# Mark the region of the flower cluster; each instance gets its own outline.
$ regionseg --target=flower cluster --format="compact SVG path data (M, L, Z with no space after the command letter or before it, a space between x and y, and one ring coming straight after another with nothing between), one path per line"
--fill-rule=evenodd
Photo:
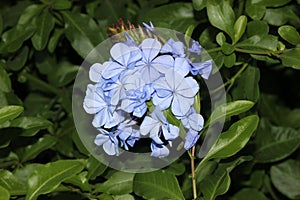
M185 139L184 148L188 150L196 143L199 137L198 133L203 127L204 120L200 114L196 112L193 107L195 95L199 92L199 85L193 76L198 74L207 79L211 73L212 67L212 60L194 63L189 58L190 54L200 55L202 49L198 42L194 41L190 48L186 48L183 42L170 39L164 44L156 37L143 39L139 44L127 33L125 33L127 41L115 43L110 50L111 57L108 61L101 64L97 62L91 66L89 73L89 79L95 83L88 85L83 105L86 112L95 115L92 124L99 132L94 141L96 145L103 146L104 151L109 155L119 155L119 146L126 150L134 146L136 141L143 137L147 136L152 139L150 147L152 152L151 155L159 158L168 156L174 140L179 137L180 130L178 126L169 123L165 115L167 111L173 115L185 128L187 132ZM153 31L155 27L146 25L149 31Z

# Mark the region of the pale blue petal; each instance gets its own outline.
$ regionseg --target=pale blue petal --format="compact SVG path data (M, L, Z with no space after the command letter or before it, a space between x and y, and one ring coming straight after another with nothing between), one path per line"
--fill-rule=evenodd
M155 144L153 141L151 144L151 149L152 151L151 156L161 158L163 158L169 155L169 150L166 146L158 144Z
M154 130L154 132L158 132L160 124L159 125L159 121L153 119L153 118L146 116L143 121L140 127L140 131L141 135L147 135L152 130Z
M173 91L176 91L178 87L184 80L184 76L183 76L177 72L171 69L166 72L165 77L168 87L171 87L169 88Z
M158 106L163 110L164 110L170 107L173 97L174 96L158 97L156 93L155 92L152 96L152 100L154 105Z
M186 59L187 58L183 58L179 57L177 58L175 58L174 66L174 70L180 74L180 75L185 76L189 73L190 67L190 65Z
M190 132L189 130L185 138L184 148L187 150L188 150L194 146L198 140L200 136L198 133L198 132L190 130Z
M191 66L190 69L191 73L194 75L200 74L203 78L208 79L211 73L212 69L212 60L208 60L208 61L196 63L191 63L190 66Z
M120 108L125 111L129 113L133 112L134 108L136 104L136 101L128 99L123 99L121 103L121 104Z
M102 134L98 134L95 138L94 142L97 146L101 146L102 145L109 140L109 136L107 135Z
M193 104L194 100L194 98L187 98L180 95L174 95L174 96L171 107L172 113L176 116L183 116L187 114L190 109L192 104Z
M159 56L152 61L151 64L156 70L163 74L165 74L168 69L172 69L174 65L174 58L172 56L168 55L162 55L160 56Z
M118 155L118 153L117 144L114 143L110 140L106 142L103 144L103 150L109 155Z
M168 90L172 91L172 89L167 82L166 78L164 77L162 77L160 78L153 83L153 88L156 90ZM171 69L170 71L172 71Z
M108 117L106 113L105 112L105 108L104 108L98 112L94 117L93 122L92 120L92 125L97 128L103 126L108 119Z
M158 54L161 48L161 43L157 40L152 38L148 38L144 40L143 41L140 46L141 49L143 53L143 61L144 59L146 63L150 63Z
M110 111L109 111L106 113L107 119L105 122L104 127L107 128L111 128L119 124L119 120L117 112L113 112L113 113L112 115Z
M202 48L199 43L198 41L192 40L192 44L191 48L188 49L189 52L194 53L198 55L200 55L202 50Z
M105 97L104 99L103 92L94 85L89 84L87 87L86 95L84 99L83 106L86 112L90 114L94 114L98 112L106 106Z
M99 64L101 63L97 63L93 64L90 68L89 73L89 77L91 81L95 82L99 82L101 78L102 74L102 72L105 70L106 66L104 65Z
M110 53L113 59L126 68L127 68L129 64L138 60L141 58L141 53L138 47L130 47L123 43L117 43L111 48Z
M140 118L146 113L147 109L147 107L145 103L142 104L134 108L133 115Z
M103 78L108 79L109 79L117 75L121 75L119 74L127 68L123 66L116 62L110 62L107 66L105 70L104 70L102 74Z
M164 115L160 107L161 106L157 106L151 114L150 114L152 118L161 122L165 124L166 123L167 123L166 117Z
M143 66L140 72L141 72L141 75L146 84L152 83L153 82L159 78L160 78L161 74L154 68L152 64L148 64L144 66Z
M196 131L200 131L203 128L204 120L202 116L199 114L195 113L193 114L192 114L188 117L190 126L190 128Z
M163 134L166 140L173 140L179 136L179 128L177 126L170 124L162 126L162 128Z
M176 89L176 93L181 95L185 97L193 97L197 94L199 90L199 86L196 80L192 77L186 77L178 86Z

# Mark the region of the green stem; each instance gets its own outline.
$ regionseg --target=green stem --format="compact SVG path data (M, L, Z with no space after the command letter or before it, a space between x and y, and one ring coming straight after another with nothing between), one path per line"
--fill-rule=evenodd
M191 165L192 185L193 195L193 199L197 200L195 199L197 199L197 189L196 184L195 169L195 146L193 146L191 150L190 159L191 157Z
M61 91L53 86L45 82L30 74L26 72L22 72L21 75L27 78L27 80L28 80L33 83L33 84L37 86L44 91L48 91L54 94L59 95L61 94Z
M226 90L229 90L231 88L235 81L246 68L248 65L248 63L244 63L240 70L229 80L227 82L213 90L211 93L212 94L216 93L216 92L225 87L228 85L229 85L228 89Z

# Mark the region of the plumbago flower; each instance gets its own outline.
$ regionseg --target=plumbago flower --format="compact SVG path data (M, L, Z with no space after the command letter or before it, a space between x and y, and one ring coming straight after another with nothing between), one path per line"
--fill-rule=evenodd
M94 115L92 124L99 133L95 136L94 145L101 146L108 155L114 155L118 156L123 151L133 150L135 143L143 137L147 137L151 139L149 146L152 152L151 156L162 158L168 156L176 140L184 140L184 148L187 150L194 146L199 138L199 132L203 128L204 118L192 107L196 103L195 99L200 87L195 78L198 74L207 80L212 70L212 60L201 62L193 62L195 56L201 57L202 49L198 42L192 41L190 49L182 42L173 38L162 38L155 32L155 28L151 22L150 25L144 24L146 31L142 32L125 32L125 41L120 36L110 50L110 57L105 63L95 63L90 67L89 76L90 80L95 83L87 85L86 95L84 99L83 106L87 113ZM168 120L171 114L176 121L171 124ZM186 135L179 134L183 130L178 127L184 127ZM141 37L137 36L140 33Z

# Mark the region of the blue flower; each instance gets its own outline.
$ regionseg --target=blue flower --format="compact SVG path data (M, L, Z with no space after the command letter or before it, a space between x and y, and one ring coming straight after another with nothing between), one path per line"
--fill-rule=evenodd
M208 79L211 73L212 69L212 60L207 60L207 61L195 63L190 63L190 72L194 75L200 74L203 78Z
M200 55L202 50L202 48L199 43L198 41L192 40L192 44L191 48L188 48L188 51L192 53L196 53L194 54Z
M140 131L141 135L146 135L150 132L150 138L157 144L163 144L163 140L162 142L161 137L163 134L164 139L168 141L170 145L171 144L170 142L176 138L178 137L179 133L179 129L176 125L169 124L162 111L158 108L157 108L151 113L151 117L146 116L143 121L140 127Z
M171 104L171 109L173 114L178 117L186 115L190 108L194 102L194 97L197 93L199 89L198 83L191 77L185 77L175 71L171 69L165 73L165 77L159 79L152 84L156 92L153 94L153 105L159 106L163 109L167 109Z
M117 125L119 122L118 115L115 111L115 106L113 106L109 103L110 101L109 97L105 96L103 91L101 87L97 87L97 85L93 85L89 84L87 87L86 95L83 104L83 106L86 112L90 114L95 114L94 119L92 123L96 128L100 127L104 125L105 128L110 128Z
M94 142L97 146L103 146L103 150L109 155L117 155L117 157L119 153L118 148L118 141L115 135L111 132L109 132L103 129L98 129L101 133L102 134L98 134L95 139Z
M147 24L143 22L142 24L146 27L145 28L151 32L152 32L156 31L154 30L154 26L150 20L150 25Z
M136 124L136 123L137 122L133 121L126 120L118 126L116 133L120 139L121 147L123 147L124 145L125 150L129 150L128 145L132 147L133 147L136 141L140 139L140 134L138 130L132 128L132 126Z
M160 52L163 53L171 53L173 57L185 57L184 49L184 45L183 43L179 41L174 41L172 38L167 41L167 42L162 48Z
M204 124L204 120L202 116L196 112L194 108L191 108L189 112L188 112L186 116L182 117L181 120L183 126L188 129L193 129L191 130L196 131L198 132L202 129Z
M123 43L117 43L111 48L110 53L113 59L113 61L109 61L106 68L105 69L102 74L102 76L106 79L108 79L118 75L125 70L128 69L135 67L135 63L142 58L141 51L138 47L133 46L129 46Z
M161 158L163 158L169 155L169 150L166 146L161 144L157 144L154 142L152 142L151 145L151 152L152 150L151 156Z
M136 72L124 78L124 86L126 93L126 98L122 99L120 108L125 111L129 113L133 112L133 115L137 117L142 117L145 113L147 111L147 107L146 102L147 101L151 98L151 95L153 90L151 86L152 85L146 85L140 73Z
M142 59L136 63L136 67L141 67L140 71L143 78L147 85L158 79L161 75L160 70L173 66L174 59L170 56L168 55L158 56L159 53L161 48L161 44L158 40L150 38L148 38L144 40L143 41L139 47L140 47L142 54Z
M195 145L198 140L200 136L197 131L195 131L191 129L191 130L188 131L185 138L184 148L187 150L188 150Z

